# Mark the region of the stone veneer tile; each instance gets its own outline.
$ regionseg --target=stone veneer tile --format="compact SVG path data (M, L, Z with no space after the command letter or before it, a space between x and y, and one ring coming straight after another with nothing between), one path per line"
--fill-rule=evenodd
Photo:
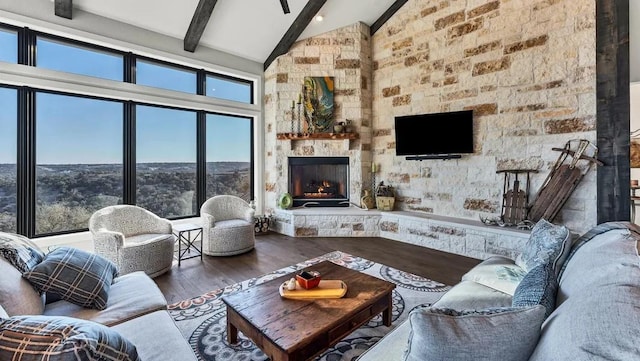
M392 43L392 51L396 52L396 51L407 48L413 46L413 39L410 37L397 41Z
M501 113L518 113L536 111L545 109L548 105L545 103L538 103L536 104L531 104L519 106L508 108L501 110Z
M318 236L318 229L315 227L296 227L295 230L295 236L298 237L307 237Z
M465 59L456 62L450 63L445 65L445 75L448 75L457 74L471 69L471 63L470 59Z
M373 137L389 136L392 134L392 130L387 128L388 129L377 129L373 131Z
M505 56L500 59L481 62L475 64L472 71L472 75L475 76L482 75L509 69L511 65L511 61L509 57Z
M496 40L491 42L482 44L476 47L467 49L464 50L465 57L471 57L479 55L488 52L496 50L501 49L502 45L502 41L500 40Z
M467 13L468 18L473 18L478 16L483 15L491 11L499 9L500 5L500 1L493 1L475 8L471 10Z
M407 56L404 61L405 66L409 67L417 64L421 64L427 62L429 59L429 53L427 52L423 52L415 55Z
M279 83L287 83L288 81L288 73L278 73L276 78L276 82Z
M337 59L335 62L335 69L356 69L361 67L361 64L360 59Z
M565 80L554 80L556 81L552 81L541 84L537 84L532 86L528 86L517 90L520 92L527 92L544 90L557 88L565 86L566 84Z
M462 99L467 98L475 97L479 94L478 93L477 89L464 89L466 90L462 90L448 93L443 95L442 98L443 101L449 101Z
M382 221L381 223L380 221L380 227L381 231L388 232L392 232L397 233L398 231L399 226L397 222Z
M394 97L392 103L392 104L394 107L406 105L409 105L411 102L412 97L411 94L404 94L406 95L398 96Z
M396 96L400 94L401 89L399 85L394 85L396 86L384 88L382 89L382 93L383 97L389 97Z
M465 16L465 12L466 11L462 10L457 12L436 20L434 23L435 30L441 30L454 24L462 22L466 20Z
M431 6L421 10L420 15L421 17L425 17L430 15L438 11L438 7L436 6Z
M294 60L295 64L320 64L320 57L295 57Z
M504 54L509 54L528 49L533 47L542 46L546 44L548 40L548 36L549 35L546 34L533 38L528 39L524 41L514 43L506 45L504 49Z
M451 27L447 32L448 39L453 39L461 37L476 31L482 28L484 24L484 18L476 18L471 21L458 25Z
M463 208L465 209L492 213L496 212L498 208L495 201L492 201L484 199L466 199Z
M479 117L479 116L492 115L497 114L498 104L496 103L484 103L486 104L481 104L463 107L465 108L462 109L467 110L473 110L473 115Z
M595 117L590 116L588 117L563 119L546 121L544 125L546 135L547 134L558 134L580 132L591 131L595 130Z

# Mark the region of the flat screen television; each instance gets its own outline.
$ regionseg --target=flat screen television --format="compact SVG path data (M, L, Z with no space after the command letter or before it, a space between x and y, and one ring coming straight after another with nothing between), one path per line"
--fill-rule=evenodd
M463 154L473 153L473 110L402 116L395 117L395 127L396 155L401 156L432 155Z

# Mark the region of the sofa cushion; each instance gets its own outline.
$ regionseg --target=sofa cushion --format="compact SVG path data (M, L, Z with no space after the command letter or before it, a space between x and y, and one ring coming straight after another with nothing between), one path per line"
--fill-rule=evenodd
M539 337L540 329L544 315L544 307L538 305L528 308L501 308L478 311L457 311L450 309L426 308L415 309L410 313L411 333L405 360L410 361L441 360L456 361L500 360L505 361L526 361L534 349Z
M76 248L66 247L60 247L45 256L44 260L30 271L23 274L23 276L42 291L54 293L58 295L63 299L81 306L102 310L106 308L109 289L114 278L117 274L117 268L112 262L100 256Z
M159 234L153 233L155 234L143 234L125 237L125 246L129 247L132 246L139 246L139 245L152 243L164 240L170 238L175 237L171 234Z
M570 249L571 235L567 227L552 224L541 218L534 227L522 253L516 259L516 264L526 271L529 271L539 265L551 262L554 270L558 274L562 265L568 254Z
M556 275L551 263L547 263L536 267L528 272L516 289L512 302L512 307L530 307L538 304L544 306L546 310L545 315L545 319L555 310L556 297L558 286Z
M34 266L43 260L45 254L34 243L24 236L10 233L0 232L0 254L10 263L22 273L30 270Z
M576 252L568 263L560 282L556 309L543 324L541 338L531 358L532 361L560 360L638 360L638 345L637 330L640 322L640 260L638 253L639 227L629 223L627 230L612 230L598 235L585 244Z
M139 316L159 310L165 310L167 304L165 298L153 280L142 271L139 271L115 278L113 283L109 291L109 297L107 301L107 308L104 310L98 310L86 308L76 305L66 301L60 301L45 305L44 314L52 316L61 315L69 316L96 322L109 326L117 324Z
M22 274L18 270L2 257L0 257L0 303L10 316L21 315L37 315L42 314L44 307L44 295L40 295L26 279L22 278Z
M462 277L462 281L472 281L497 290L505 293L509 295L513 295L516 288L527 272L519 266L514 264L514 261L508 258L499 256L493 256L474 267Z
M157 361L197 361L196 357L190 345L184 338L175 324L168 312L163 310L154 312L128 321L115 326L112 328L136 345L138 354L142 360ZM224 359L227 355L217 355Z
M135 346L115 331L102 325L96 323L65 317L33 316L17 316L0 321L0 359L5 360L38 361L42 360L55 361L83 361L90 360L113 361L140 361Z
M512 301L512 296L505 293L483 285L470 281L462 281L449 290L432 306L440 308L465 309L481 309L499 307L511 307Z

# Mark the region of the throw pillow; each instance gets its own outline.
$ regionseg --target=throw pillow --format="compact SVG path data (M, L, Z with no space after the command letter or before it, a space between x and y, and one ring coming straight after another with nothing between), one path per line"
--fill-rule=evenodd
M68 317L56 316L17 316L0 321L0 360L38 361L42 360L55 361L83 361L90 360L113 361L140 361L134 345L114 330L98 323Z
M22 275L43 292L55 293L63 299L80 306L102 310L106 308L108 293L114 277L117 275L117 269L114 263L98 255L75 248L67 247L60 247L49 253L41 263L37 265L30 271Z
M538 305L530 308L502 308L477 311L458 311L449 309L423 308L413 310L409 316L411 331L407 350L404 357L406 361L442 360L455 361L527 361L534 349L540 336L540 331L544 316L544 307Z
M0 255L2 256L17 269L22 273L29 271L34 266L43 260L44 254L36 245L27 238L21 235L9 233L0 232Z
M570 250L570 233L567 227L552 224L541 218L534 227L522 253L516 258L516 264L525 270L530 271L538 265L551 262L556 275L559 271Z
M528 307L538 305L544 306L546 310L545 315L545 319L552 313L555 308L558 284L556 275L551 263L547 263L536 267L527 273L516 289L512 301L512 307Z

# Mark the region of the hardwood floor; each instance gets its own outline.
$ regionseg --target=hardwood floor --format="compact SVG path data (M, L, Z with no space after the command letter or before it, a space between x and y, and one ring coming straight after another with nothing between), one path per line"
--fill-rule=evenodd
M170 272L154 279L170 304L186 299L288 266L336 250L355 255L405 271L419 275L450 285L457 284L463 274L481 261L479 260L417 246L382 238L295 238L275 233L257 236L255 250L245 254L227 257L211 257L205 255L202 262L197 258L182 261L179 268L176 263Z

